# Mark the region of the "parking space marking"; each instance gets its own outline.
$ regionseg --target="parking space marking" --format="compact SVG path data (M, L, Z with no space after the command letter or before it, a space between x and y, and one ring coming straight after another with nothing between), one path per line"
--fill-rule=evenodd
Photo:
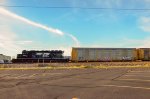
M41 73L29 74L25 73L27 74L0 74L0 78L6 78L7 79L11 78L12 80L12 78L16 79L23 78L31 78L37 76L46 76L55 75L59 75L63 73Z
M150 80L146 80L138 79L116 79L118 80L131 81L139 81L146 82L150 82Z
M2 74L1 76L0 74L0 78L2 78L10 75L12 74Z
M114 85L102 85L100 86L109 87L113 87L122 88L126 88L139 89L150 90L150 87L139 87L127 86Z
M35 77L35 76L39 74L40 73L35 73L37 74L33 74L28 77L30 78Z
M137 73L135 72L140 73L150 73L150 71L129 71L132 73L132 72L135 73L133 72Z
M53 75L59 75L63 73L42 73L42 76L46 76Z
M129 77L135 77L133 76L140 77L150 77L150 76L146 76L140 75L124 75L124 76ZM123 77L123 76L122 76L122 77Z
M2 77L3 78L7 79L11 78L14 78L19 74L8 74Z
M18 78L24 77L25 76L29 74L21 74L23 75L19 75L15 77L13 77L17 79Z

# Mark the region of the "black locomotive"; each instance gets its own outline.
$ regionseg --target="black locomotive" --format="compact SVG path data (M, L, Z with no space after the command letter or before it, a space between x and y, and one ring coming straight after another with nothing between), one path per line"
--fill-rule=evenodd
M38 51L32 50L30 51L24 50L23 49L22 54L18 54L17 57L17 59L13 59L12 62L15 63L43 63L58 62L68 62L69 60L69 58L65 58L64 55L63 57L64 51L60 50L46 50Z

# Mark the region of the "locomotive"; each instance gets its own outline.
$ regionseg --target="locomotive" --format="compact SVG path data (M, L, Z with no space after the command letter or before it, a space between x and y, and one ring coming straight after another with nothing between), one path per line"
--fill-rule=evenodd
M69 60L70 59L63 56L64 51L60 50L46 50L38 51L34 50L26 51L28 50L24 50L23 49L22 54L17 54L17 59L12 59L12 62L15 63L41 63L45 62L43 63L56 62L68 62Z

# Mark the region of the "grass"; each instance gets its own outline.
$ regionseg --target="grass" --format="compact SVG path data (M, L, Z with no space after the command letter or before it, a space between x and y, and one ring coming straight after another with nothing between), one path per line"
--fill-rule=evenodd
M23 67L17 68L19 67L15 68L17 67L12 68L11 66L11 68L1 67L0 70L43 70L47 69L50 70L65 69L102 69L117 68L150 68L150 66L146 65L142 66L138 65L140 66L54 66L40 67L27 67L21 68Z

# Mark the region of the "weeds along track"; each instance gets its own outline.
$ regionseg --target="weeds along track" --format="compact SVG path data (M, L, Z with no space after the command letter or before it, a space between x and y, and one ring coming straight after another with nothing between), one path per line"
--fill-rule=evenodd
M99 66L103 67L102 66L108 67L106 66L115 66L113 67L119 66L117 67L124 66L122 67L127 66L131 66L135 67L142 66L140 67L144 66L143 67L145 66L150 67L150 62L148 61L146 62L87 62L71 63L51 63L37 64L39 63L33 64L0 64L0 68L27 68L42 67L87 67L96 66L101 67Z

